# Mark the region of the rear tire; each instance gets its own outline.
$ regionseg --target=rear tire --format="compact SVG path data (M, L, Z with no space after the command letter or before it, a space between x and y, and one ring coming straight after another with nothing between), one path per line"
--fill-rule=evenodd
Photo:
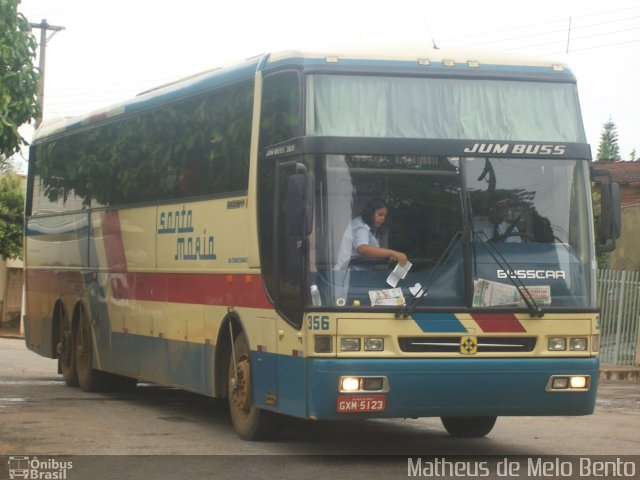
M443 425L449 434L455 437L474 438L483 437L490 433L496 423L497 417L493 416L487 416L485 417L478 416L474 417L440 417Z
M71 323L64 311L60 311L59 315L59 328L58 343L56 348L58 355L59 370L62 375L66 385L73 387L79 386L75 358L75 338L73 332Z
M234 342L235 363L232 352L229 362L228 377L228 396L230 413L233 425L239 437L245 440L261 440L273 436L277 430L277 414L259 408L253 405L252 388L252 375L250 359L250 351L244 333L240 333Z

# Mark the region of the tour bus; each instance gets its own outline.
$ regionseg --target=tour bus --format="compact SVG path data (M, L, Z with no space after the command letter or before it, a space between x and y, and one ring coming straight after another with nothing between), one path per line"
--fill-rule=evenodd
M168 385L228 400L233 424L241 439L261 439L273 433L283 415L313 420L343 420L402 417L438 417L452 436L482 437L491 431L498 416L592 414L598 382L599 327L595 285L597 244L609 249L619 233L616 185L606 182L596 204L600 221L597 232L593 222L591 155L582 123L575 78L566 64L553 61L422 46L304 50L266 54L153 89L112 107L83 116L46 124L37 131L30 152L25 234L26 342L30 350L57 360L65 383L90 391L132 389L138 380ZM352 226L375 198L384 201L385 224L369 231L381 248L404 253L408 262L341 252L344 245L354 244ZM484 228L499 213L500 234Z

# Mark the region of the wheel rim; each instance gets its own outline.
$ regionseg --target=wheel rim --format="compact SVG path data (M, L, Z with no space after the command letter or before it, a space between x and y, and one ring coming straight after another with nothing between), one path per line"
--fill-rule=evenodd
M59 356L63 369L70 369L71 367L73 358L72 353L72 347L73 339L72 334L69 323L66 319L62 323L60 331L60 341L58 345L58 352Z
M245 416L249 414L251 409L250 372L250 366L248 358L243 356L236 361L235 377L230 377L230 387L232 403L238 412L239 412Z
M85 319L81 319L78 330L76 348L76 363L79 373L87 372L91 367L91 348L89 338L89 334Z

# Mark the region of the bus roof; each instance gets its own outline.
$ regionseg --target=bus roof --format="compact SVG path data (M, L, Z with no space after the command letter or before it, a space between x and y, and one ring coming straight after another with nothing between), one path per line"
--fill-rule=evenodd
M289 67L335 71L359 69L379 72L394 69L413 71L417 74L457 76L510 75L516 74L522 77L554 78L565 81L576 81L566 64L548 59L489 51L449 48L437 48L425 44L421 45L347 46L288 50L256 56L233 64L213 69L144 91L135 97L105 108L81 116L45 121L35 134L34 143L51 136L103 122L120 115L137 111L217 87L252 78L257 70L268 71Z
M390 45L341 46L332 48L309 48L298 50L288 50L270 54L268 59L271 64L292 59L302 59L307 63L320 60L336 63L343 61L354 61L369 62L374 65L383 62L396 64L403 63L417 64L422 66L435 65L452 61L459 65L474 63L481 65L552 68L555 66L567 70L567 65L561 62L538 57L487 50L459 48L439 48L425 44L417 45Z

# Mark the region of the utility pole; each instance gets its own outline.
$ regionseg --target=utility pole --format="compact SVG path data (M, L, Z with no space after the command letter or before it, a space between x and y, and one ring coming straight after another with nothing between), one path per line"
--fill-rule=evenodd
M40 75L39 80L38 103L40 107L40 112L36 120L36 129L41 123L43 118L44 106L45 69L46 49L46 44L57 32L65 29L65 27L52 25L48 24L46 19L42 19L40 23L30 23L31 28L40 28L39 61L39 69ZM52 31L51 35L47 36L48 31Z

